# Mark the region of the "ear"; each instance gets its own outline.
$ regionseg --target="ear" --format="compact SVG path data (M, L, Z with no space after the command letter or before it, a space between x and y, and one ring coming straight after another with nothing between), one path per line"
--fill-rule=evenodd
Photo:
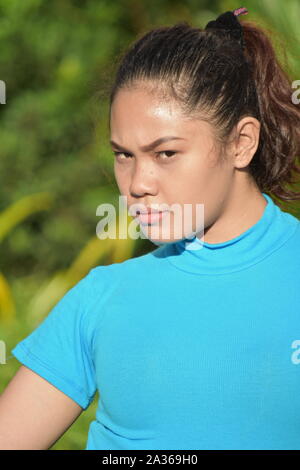
M257 149L259 144L260 128L260 123L255 117L248 116L241 119L237 125L236 130L234 146L233 151L233 163L236 168L243 168L249 165Z

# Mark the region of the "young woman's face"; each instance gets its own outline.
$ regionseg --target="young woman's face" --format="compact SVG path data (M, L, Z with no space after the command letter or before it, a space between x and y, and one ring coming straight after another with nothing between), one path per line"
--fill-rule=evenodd
M112 149L116 153L114 167L115 176L121 195L125 196L130 215L134 215L137 207L141 205L143 211L150 207L157 210L169 209L159 221L152 221L148 226L145 219L136 219L147 238L160 243L168 243L198 234L202 236L204 229L213 223L218 216L229 192L235 166L229 162L221 162L218 153L218 147L215 143L210 125L204 121L184 119L176 102L165 102L156 98L144 88L128 90L120 90L115 97L111 109L110 125ZM153 142L166 137L173 137L150 150L146 148ZM204 205L197 208L197 204Z

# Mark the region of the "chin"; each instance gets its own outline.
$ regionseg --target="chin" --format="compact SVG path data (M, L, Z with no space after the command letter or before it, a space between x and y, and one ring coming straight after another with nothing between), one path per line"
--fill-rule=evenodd
M172 236L174 235L165 238L161 236L162 237L151 235L151 233L147 233L147 231L143 230L145 237L154 244L158 246L161 245L167 244L171 244L175 242L178 242L182 240L187 239L191 240L195 237L195 233L193 233L187 236L184 235L180 236Z
M140 225L140 229L144 236L149 240L156 245L169 244L183 240L187 239L189 240L193 240L197 233L202 233L203 226L201 224L195 227L191 224L189 224L185 228L180 221L180 222L172 226L168 223L160 224L162 223L147 225Z

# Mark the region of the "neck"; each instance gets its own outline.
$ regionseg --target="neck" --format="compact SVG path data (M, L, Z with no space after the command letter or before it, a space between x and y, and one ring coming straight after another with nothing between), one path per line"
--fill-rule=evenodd
M262 216L267 203L264 197L256 185L249 181L247 174L242 172L238 174L236 180L226 198L222 204L221 212L214 222L205 228L203 232L197 234L197 238L206 243L216 244L225 242L238 236L256 223Z

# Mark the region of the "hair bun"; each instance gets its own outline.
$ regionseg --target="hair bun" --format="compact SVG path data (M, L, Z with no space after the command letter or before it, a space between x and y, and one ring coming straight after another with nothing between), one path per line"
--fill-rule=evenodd
M216 20L210 21L206 24L205 30L211 29L224 30L228 31L231 37L239 42L242 49L243 50L245 46L243 35L243 30L242 26L236 17L242 14L246 14L249 12L243 7L237 9L232 11L228 11L218 16Z

